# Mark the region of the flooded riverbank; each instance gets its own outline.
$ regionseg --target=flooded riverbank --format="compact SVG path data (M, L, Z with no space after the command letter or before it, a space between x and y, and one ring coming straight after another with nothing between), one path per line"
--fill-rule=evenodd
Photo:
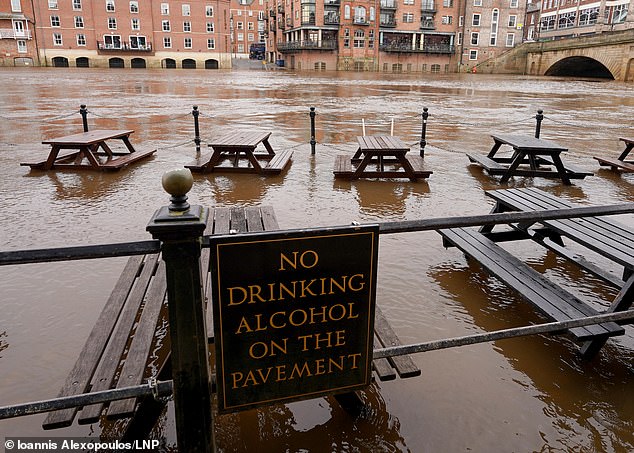
M196 174L189 202L211 206L273 205L282 229L488 213L493 204L482 191L502 187L537 187L567 199L591 205L634 201L634 175L619 175L600 169L592 155L617 156L623 149L617 138L632 135L631 120L634 115L634 86L621 83L464 74L442 76L396 75L243 71L176 71L31 68L0 70L0 204L3 214L0 251L150 239L144 228L155 210L169 201L159 182L164 171L181 167L195 158L192 105L199 105L202 143L215 134L230 129L270 131L274 150L293 149L292 167L280 176ZM421 377L378 384L368 392L369 415L353 421L331 399L320 399L219 417L216 438L224 451L252 451L266 444L267 451L518 451L630 451L634 449L634 330L629 326L625 336L612 339L595 362L582 362L574 345L563 338L531 337L417 355L414 359L423 372ZM118 259L0 267L0 406L56 396L126 261ZM532 308L453 249L445 250L437 232L382 235L380 245L377 301L405 344L541 322ZM536 109L544 109L542 136L569 147L563 161L596 173L568 187L549 179L514 178L504 186L469 164L464 152L488 152L493 132L534 133ZM149 161L115 173L33 172L18 164L48 153L41 140L82 131L79 104L88 104L90 128L135 129L130 141L139 149L159 149ZM352 153L364 119L367 134L393 133L412 146L420 140L422 107L430 108L425 165L434 172L427 181L335 181L332 172L336 154ZM613 289L532 244L520 244L515 251L552 278L599 309L616 294ZM0 421L0 436L97 436L119 430L117 424L78 426L51 432L41 431L42 415ZM175 441L172 412L163 418L155 436L171 446ZM310 156L309 106L317 107L317 151ZM634 227L632 216L621 216L619 220Z

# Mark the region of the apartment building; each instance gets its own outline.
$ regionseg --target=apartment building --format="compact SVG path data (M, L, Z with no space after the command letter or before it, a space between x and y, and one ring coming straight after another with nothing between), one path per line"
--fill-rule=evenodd
M28 66L39 65L37 42L35 38L34 27L34 16L31 2L26 0L0 0L0 66Z

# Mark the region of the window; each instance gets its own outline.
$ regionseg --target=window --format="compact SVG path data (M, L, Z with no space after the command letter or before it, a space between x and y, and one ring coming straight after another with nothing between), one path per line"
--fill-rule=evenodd
M172 46L171 37L163 37L163 47L166 48L171 48Z
M473 0L473 6L481 7L482 5L482 0Z
M513 33L508 33L506 37L506 46L508 47L512 47L514 46L515 34Z
M214 31L214 23L212 22L207 22L206 25L206 31L209 33L213 33Z
M73 0L72 4L73 10L79 11L77 10L82 10L82 1L80 0Z
M182 16L190 16L191 14L191 8L189 4L183 4L182 7Z
M480 21L481 15L479 14L473 14L472 19L472 25L475 26L480 26Z
M365 34L363 30L355 30L354 35L353 46L356 48L364 48L365 46Z
M477 32L472 32L471 35L471 45L475 45L475 46L479 45L479 33Z
M510 0L510 7L513 8L517 8L518 6L518 0Z
M402 17L403 24L404 23L413 23L414 19L414 14L412 13L404 13Z
M207 39L207 48L210 49L215 49L215 39L211 38L209 39Z
M461 44L462 46L462 32L458 32L457 37L456 45L460 46Z
M422 0L421 10L424 11L433 11L435 10L434 1L432 0Z
M117 29L117 25L116 18L114 17L109 17L108 20L108 29L115 30L113 29Z
M469 51L469 60L477 60L478 56L478 51L479 50L473 49Z
M560 29L573 27L575 26L576 18L576 11L571 11L573 12L564 13L559 15L558 24L558 28Z
M146 38L145 36L130 36L129 39L130 44L130 48L144 50L148 48Z
M265 19L265 12L263 11L259 11L258 14L258 20L260 21L264 21Z
M139 6L138 1L134 0L136 1L130 1L130 13L139 13Z
M238 52L240 53L244 53L244 44L238 44Z
M542 17L541 22L541 30L544 31L554 30L556 21L554 15L546 17Z
M509 15L508 23L508 27L515 28L516 26L516 20L517 16L515 15Z
M60 20L59 16L52 16L50 17L51 27L60 27Z
M191 23L192 22L187 21L183 22L183 32L191 32Z
M247 38L247 40L251 42L254 41L254 34L252 33L248 33Z
M498 30L499 14L499 10L497 9L493 9L492 14L491 24L490 43L491 46L496 46L497 44L497 34Z
M244 33L238 33L237 36L237 41L244 41Z
M350 30L347 28L345 28L344 31L344 47L349 48L350 46Z
M450 8L453 7L453 0L443 0L443 6L446 7Z
M162 23L162 31L166 32L170 32L171 30L171 25L169 20L163 20Z
M254 30L254 23L250 21L250 22L247 23L247 29L250 30Z
M76 38L77 46L86 46L86 38L84 34L77 34Z
M169 4L167 3L161 3L161 15L169 15ZM171 48L171 45L170 46Z
M351 9L349 5L345 5L344 8L344 19L350 19L351 15Z
M594 7L596 8L592 8L580 10L579 26L596 24L599 12L599 7Z
M207 6L206 5L205 10L206 17L213 17L214 13L213 6Z
M361 6L357 6L356 8L355 6L354 17L353 22L356 23L361 24L365 24L366 22L366 11L365 7Z
M240 21L239 20L236 24L236 28L239 30L243 30L244 28L244 23Z
M11 11L14 12L21 12L22 10L21 5L21 1L19 0L11 0Z
M459 16L459 27L462 27L464 24L464 16Z
M27 44L25 40L17 40L17 49L18 53L26 53L27 51Z
M104 45L106 49L120 49L122 48L121 41L121 37L118 35L104 35Z
M84 21L82 16L75 16L74 19L75 28L84 28Z
M371 21L375 21L376 17L375 9L374 7L370 7L369 10L369 20Z
M446 24L452 24L452 16L442 16L442 24L448 25Z
M406 5L412 5L414 4L414 0L403 0L403 4ZM395 6L395 3L394 4Z
M191 38L187 37L189 38L184 38L184 48L187 49L191 49L192 47L192 38Z
M131 21L131 29L134 30L140 30L140 20L137 18L132 18Z
M54 33L53 36L53 42L54 46L61 46L63 45L62 36L60 33Z
M440 68L441 68L439 64L432 64L431 67L431 73L440 73Z
M106 11L109 12L114 12L115 10L115 4L114 0L106 0Z
M58 9L58 1L56 0L48 0L48 8L50 9L54 9L54 10Z

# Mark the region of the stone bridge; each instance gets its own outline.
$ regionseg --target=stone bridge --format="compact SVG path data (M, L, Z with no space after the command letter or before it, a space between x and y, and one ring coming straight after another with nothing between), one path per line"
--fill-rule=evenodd
M493 59L483 62L477 66L477 71L487 73L509 73L535 75L560 76L593 77L612 78L616 80L630 82L634 81L634 29L615 32L609 32L587 36L561 39L553 41L531 42L524 43Z

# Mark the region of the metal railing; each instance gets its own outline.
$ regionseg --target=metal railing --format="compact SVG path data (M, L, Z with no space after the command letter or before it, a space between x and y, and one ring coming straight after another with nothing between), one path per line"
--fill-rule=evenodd
M324 40L320 42L308 40L303 41L278 42L277 47L278 51L283 52L289 52L305 50L337 50L337 40Z

